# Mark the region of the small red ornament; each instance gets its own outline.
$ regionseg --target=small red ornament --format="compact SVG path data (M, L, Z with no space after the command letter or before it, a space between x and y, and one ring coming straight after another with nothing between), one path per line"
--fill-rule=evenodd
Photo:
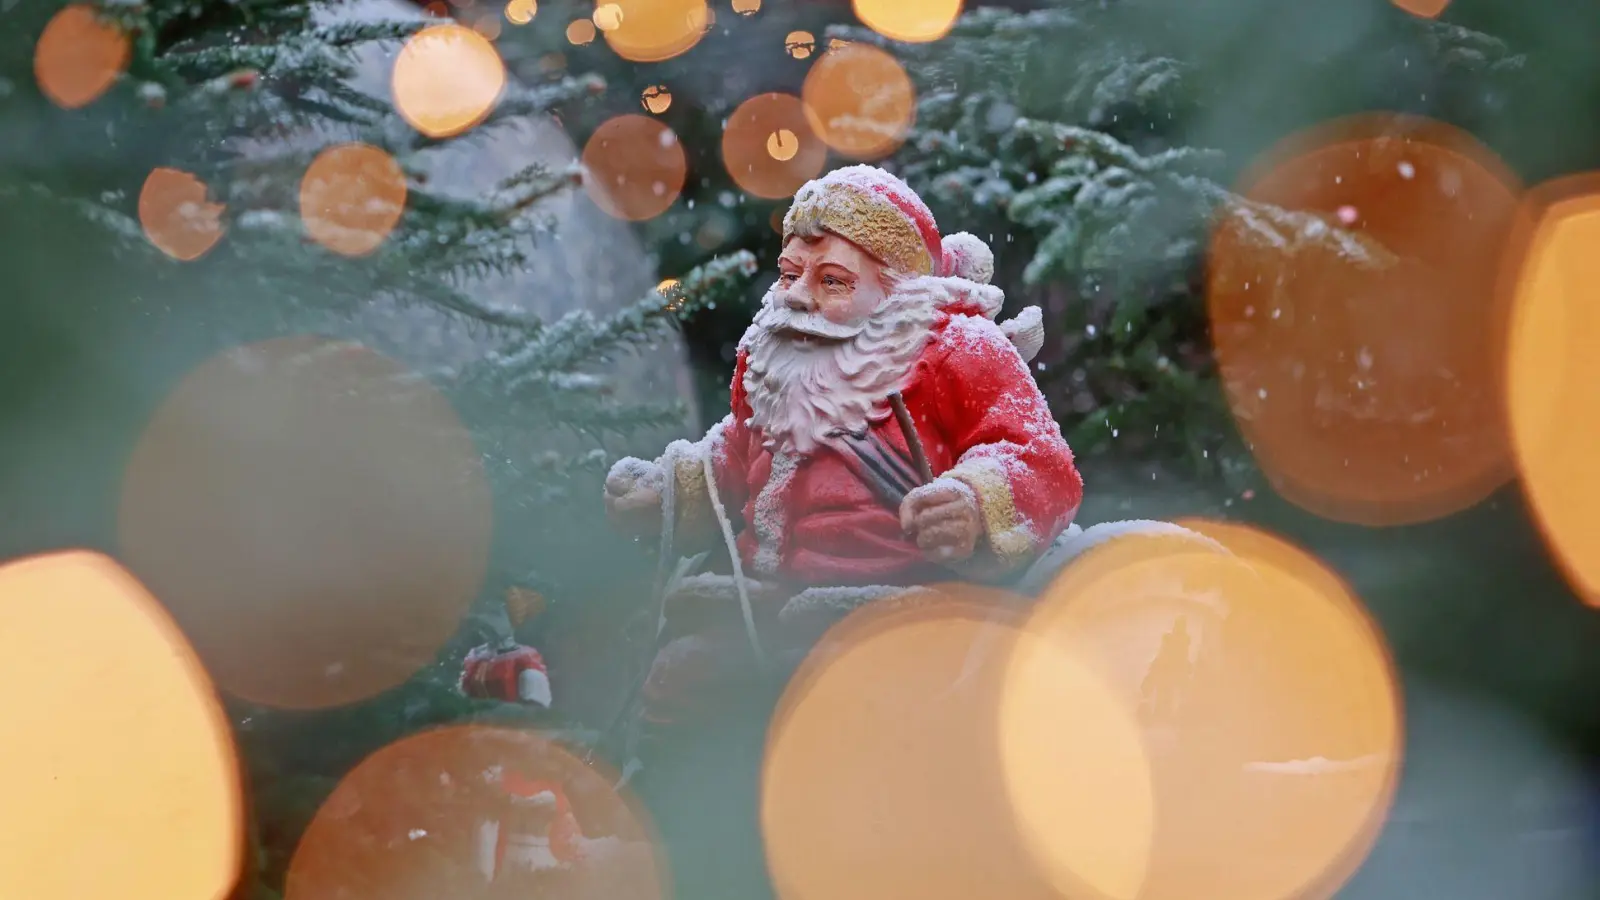
M546 665L540 652L509 639L497 645L483 645L472 650L466 658L458 687L464 695L478 699L491 699L503 702L530 703L547 708L553 703Z

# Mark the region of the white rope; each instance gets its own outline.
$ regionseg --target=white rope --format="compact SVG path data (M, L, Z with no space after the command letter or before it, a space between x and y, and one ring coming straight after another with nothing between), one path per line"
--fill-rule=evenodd
M661 491L663 521L660 538L656 584L656 602L658 614L656 637L657 644L666 626L666 594L671 568L675 561L674 546L676 478L677 461L670 452L663 455L667 465L667 470Z
M702 461L710 501L730 556L735 582L748 639L758 662L762 667L766 667L766 659L757 634L752 607L748 594L740 556L728 517L721 502L716 482L711 452L707 452Z

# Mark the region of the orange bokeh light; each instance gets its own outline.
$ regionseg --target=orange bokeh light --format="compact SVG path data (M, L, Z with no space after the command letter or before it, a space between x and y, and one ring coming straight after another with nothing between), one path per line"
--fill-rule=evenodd
M73 551L19 561L0 568L0 676L9 687L5 707L7 738L0 742L0 793L5 799L5 815L0 816L0 897L45 900L115 897L131 900L216 900L230 892L241 872L245 839L241 781L229 724L203 668L178 628L142 585L113 561L96 553Z
M474 30L456 23L443 23L422 29L408 39L395 60L391 82L394 101L402 117L419 132L431 138L445 138L465 132L487 118L503 92L507 79L504 63L490 39Z
M532 21L537 13L537 0L508 0L503 11L505 18L514 25L525 25Z
M645 88L641 95L641 102L646 110L654 114L662 114L670 108L672 101L672 94L666 85L654 85Z
M1600 532L1592 524L1600 506L1600 482L1592 476L1594 451L1600 436L1600 356L1593 351L1600 345L1600 180L1600 176L1580 176L1549 183L1530 192L1506 273L1509 308L1506 380L1507 413L1523 489L1546 540L1572 586L1585 602L1600 607Z
M568 42L576 46L583 46L593 42L596 36L596 29L594 24L589 18L572 20L565 31Z
M740 188L757 197L770 199L789 198L806 182L820 174L826 162L827 148L810 129L802 102L791 94L767 93L747 99L727 118L721 142L722 157L729 174Z
M1422 18L1434 19L1441 15L1450 4L1451 0L1392 0L1395 6L1404 11Z
M615 775L592 766L559 744L532 732L481 726L456 726L421 732L379 750L348 773L314 816L297 848L287 873L284 900L340 900L352 897L425 898L563 897L573 900L655 900L668 896L666 863L642 808L614 788Z
M621 7L615 3L605 3L597 7L591 18L597 28L602 31L609 31L621 26L623 17Z
M123 557L173 611L223 689L247 701L308 710L358 701L401 683L427 664L456 630L485 573L492 525L491 499L477 448L443 395L394 361L354 343L293 336L244 346L214 356L184 378L150 420L124 472L118 528Z
M1006 661L1018 638L1015 597L958 586L931 597L879 600L854 612L825 635L790 682L772 721L763 769L761 819L769 866L779 898L790 900L914 897L935 900L1004 897L1010 900L1052 900L1058 895L1050 880L1029 861L1003 781L997 716ZM1054 803L1076 803L1086 816L1102 818L1111 811L1073 791L1098 774L1075 766L1097 755L1131 756L1137 773L1138 744L1131 727L1104 729L1107 700L1089 678L1054 684L1052 710L1029 709L1075 730L1076 740L1049 748L1067 773L1035 786ZM1018 742L1031 762L1045 750L1034 731ZM1117 794L1125 816L1136 804L1137 790ZM1039 691L1023 702L1045 698Z
M381 149L361 143L347 143L326 148L317 155L302 179L299 193L301 216L308 234L320 244L339 254L354 257L369 254L378 248L400 220L405 207L407 188L404 174L397 162Z
M675 133L663 123L643 115L629 114L610 119L595 130L584 147L581 160L585 171L584 184L591 199L610 216L629 221L645 221L661 214L676 200L686 180L687 162L683 148Z
M801 90L808 123L821 140L842 155L858 160L874 160L890 154L902 143L915 119L915 92L907 73L891 54L869 45L851 43L829 48L809 69Z
M811 56L815 49L815 38L812 33L805 31L792 31L785 38L785 50L792 57L796 59L805 59Z
M853 8L858 18L871 29L891 39L910 43L935 41L945 36L953 26L962 9L962 0L853 0Z
M1085 666L1109 687L1121 708L1138 721L1152 776L1155 826L1139 900L1187 900L1194 897L1283 900L1331 896L1370 849L1391 803L1402 752L1401 712L1395 673L1380 635L1344 585L1307 553L1240 525L1183 523L1232 551L1224 554L1191 538L1124 536L1092 549L1064 571L1046 592L1024 627L1040 644ZM1125 859L1122 867L1089 879L1080 861L1073 870L1112 896L1132 896L1108 885L1127 885L1140 847L1104 845L1092 860ZM1008 701L1029 676L1030 655L1018 653L1007 682ZM1060 844L1047 831L1034 842L1046 859L1061 859ZM1068 822L1073 810L1044 808L1059 823L1088 829L1093 821ZM1018 779L1012 794L1026 810L1031 783ZM1025 714L1003 716L1008 729L1029 724ZM1122 827L1130 841L1139 832Z
M1290 501L1327 518L1372 526L1428 521L1470 507L1507 482L1511 470L1499 395L1494 279L1520 186L1493 154L1465 133L1426 119L1386 114L1340 120L1286 140L1243 178L1239 193L1247 200L1308 214L1301 222L1272 224L1266 211L1238 205L1223 210L1213 236L1208 271L1208 305L1218 366L1235 418L1274 487ZM1277 227L1281 240L1262 239L1263 230Z
M616 7L618 19L615 26L604 30L604 38L618 55L630 61L643 63L660 62L682 54L698 43L711 24L711 14L705 0L612 0L604 5Z
M130 40L120 29L101 20L95 8L86 4L73 4L63 8L52 17L42 32L35 47L34 73L41 92L56 105L69 109L81 108L96 99L112 85L127 67L131 53Z
M155 168L142 186L138 202L138 215L143 231L154 246L173 258L183 261L192 261L202 256L216 244L225 230L221 220L226 205L207 202L207 186L191 173L169 168Z

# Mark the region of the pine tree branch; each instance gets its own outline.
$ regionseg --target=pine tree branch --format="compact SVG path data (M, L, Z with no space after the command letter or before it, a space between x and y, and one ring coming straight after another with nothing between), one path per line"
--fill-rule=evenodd
M671 298L654 291L630 306L601 319L587 310L576 310L523 339L508 350L490 355L470 379L496 381L512 394L529 385L549 382L549 373L570 371L580 365L591 365L611 359L620 347L647 340L684 316L736 296L756 270L755 256L745 250L712 261L684 276Z

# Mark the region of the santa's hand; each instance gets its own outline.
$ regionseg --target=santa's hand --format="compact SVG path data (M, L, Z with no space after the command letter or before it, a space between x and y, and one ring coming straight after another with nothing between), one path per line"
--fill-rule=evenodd
M656 463L632 457L625 457L613 465L605 482L605 505L608 517L618 530L631 534L645 534L660 527L662 489L666 476L664 469Z
M947 564L962 561L972 556L983 533L983 520L975 494L965 483L953 478L939 478L910 492L901 504L900 511L901 524L906 533L914 537L925 557L934 562Z

